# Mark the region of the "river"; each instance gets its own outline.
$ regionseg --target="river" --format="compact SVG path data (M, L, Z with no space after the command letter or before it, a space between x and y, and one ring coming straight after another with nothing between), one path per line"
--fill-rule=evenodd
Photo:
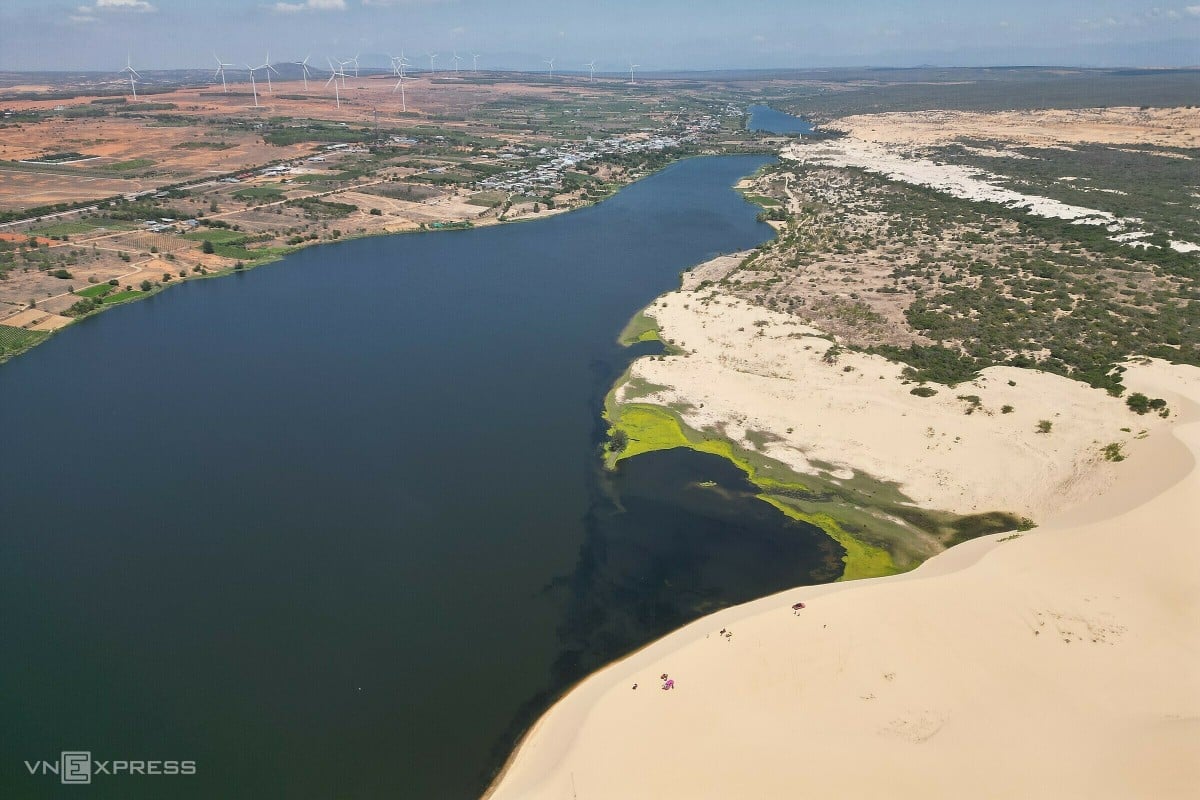
M28 775L21 760L55 759L62 750L90 750L96 760L194 759L196 776L96 776L88 794L99 797L474 797L522 730L570 681L701 613L790 586L838 577L840 550L813 528L788 521L755 498L740 472L718 458L681 450L641 456L610 475L599 469L602 396L634 355L614 342L625 321L658 294L676 287L680 271L719 253L750 247L773 235L731 185L770 159L733 156L685 159L593 207L535 222L466 231L367 238L302 250L274 264L220 279L193 282L81 322L0 368L0 604L3 797L54 796L57 778Z

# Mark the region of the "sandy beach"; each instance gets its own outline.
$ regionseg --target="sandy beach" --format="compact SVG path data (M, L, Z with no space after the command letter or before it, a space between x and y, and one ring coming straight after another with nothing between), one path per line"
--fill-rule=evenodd
M1200 369L1154 362L1130 365L1125 380L1130 389L1166 398L1174 412L1169 422L1143 440L1109 485L1028 533L992 535L952 548L907 574L856 582L798 588L705 617L590 677L549 710L533 728L488 796L495 798L947 797L1191 797L1200 780L1200 504ZM662 673L675 680L674 690L660 689Z

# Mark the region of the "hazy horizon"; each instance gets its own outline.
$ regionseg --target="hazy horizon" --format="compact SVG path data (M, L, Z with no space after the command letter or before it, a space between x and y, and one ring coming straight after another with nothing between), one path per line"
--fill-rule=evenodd
M826 3L769 0L744 7L697 8L677 0L616 0L606 3L531 1L500 4L474 0L305 0L266 2L215 0L202 4L175 0L91 0L87 3L8 0L0 11L0 70L115 71L124 66L128 52L139 69L202 69L214 66L213 51L232 64L260 63L270 50L272 62L295 61L311 54L313 65L324 66L326 57L368 56L363 65L385 66L387 55L405 52L414 65L428 67L428 52L438 53L438 68L451 68L455 50L466 68L478 52L481 69L544 70L543 59L555 58L556 71L577 71L594 58L599 72L622 71L633 61L644 71L940 66L1184 67L1200 63L1200 4L1104 0L1021 0L980 8L942 0L916 0L901 10L883 0L833 7Z

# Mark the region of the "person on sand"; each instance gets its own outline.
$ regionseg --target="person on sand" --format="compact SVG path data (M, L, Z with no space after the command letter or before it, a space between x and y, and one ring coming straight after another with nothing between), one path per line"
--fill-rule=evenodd
M637 682L632 685L632 690L637 690L638 686Z

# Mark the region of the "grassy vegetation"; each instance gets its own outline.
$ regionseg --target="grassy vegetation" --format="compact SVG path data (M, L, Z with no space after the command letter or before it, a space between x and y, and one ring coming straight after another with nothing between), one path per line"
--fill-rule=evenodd
M285 195L280 189L274 187L264 186L257 186L253 187L248 187L237 190L231 195L236 199L253 202L266 202L283 199Z
M311 216L324 217L345 217L357 210L357 206L345 203L325 201L316 198L306 197L286 201L286 205L302 209Z
M222 141L210 141L194 140L182 142L174 145L172 149L205 150L223 150L233 148L232 144Z
M181 238L196 242L209 241L215 244L236 244L244 242L248 237L246 233L229 229L211 228L210 229L194 231L182 234Z
M49 334L43 331L31 331L14 327L0 325L0 363L34 346L44 340Z
M55 164L92 158L92 156L73 151L59 152L39 156L23 160L33 163Z
M940 148L934 154L939 160L981 168L999 176L998 183L1021 192L1032 192L1070 204L1106 211L1118 216L1140 218L1150 230L1172 230L1175 238L1200 242L1200 217L1193 213L1180 213L1195 202L1192 192L1200 179L1195 162L1196 152L1174 148L1150 148L1114 147L1092 144L1076 144L1072 148L1051 150L1031 147L1011 147L987 141L967 142L967 146L1000 149L1022 156L1001 158L982 156L959 145Z
M750 202L765 207L772 207L779 206L780 202L774 198L759 194L744 194L745 199Z
M94 298L101 297L113 291L115 287L105 283L90 286L76 291L73 293L81 297Z
M502 204L508 199L508 195L504 192L500 191L482 191L471 195L467 198L467 202L473 205L477 205L491 208Z
M100 167L107 171L131 171L143 169L153 166L155 163L153 160L144 158L138 158L125 161L106 164Z
M72 222L61 222L32 229L30 233L42 236L50 237L69 236L89 233L97 229L100 225L82 221L74 221Z
M837 170L852 181L835 190L828 183L832 170L780 165L812 199L772 243L755 252L724 283L748 299L778 310L800 313L819 328L836 332L850 343L907 364L910 380L954 385L971 379L986 366L1003 365L1042 369L1121 394L1121 362L1135 353L1200 366L1200 256L1163 249L1134 248L1110 240L1105 228L1034 217L1021 210L953 198L930 189L894 182L857 170ZM1190 208L1178 198L1178 187L1164 185L1161 208L1182 226ZM890 270L885 281L843 292L833 288L885 263ZM905 299L903 311L906 327L896 326L871 308L894 303L897 295ZM787 280L805 268L824 282L813 287ZM1159 175L1167 185L1180 176L1167 170Z

